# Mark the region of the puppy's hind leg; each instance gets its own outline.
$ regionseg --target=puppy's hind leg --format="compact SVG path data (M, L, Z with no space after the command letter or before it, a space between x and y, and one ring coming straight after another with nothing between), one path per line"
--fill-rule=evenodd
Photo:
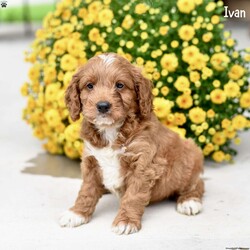
M197 182L188 188L184 191L180 193L178 198L177 201L177 211L182 214L189 215L195 215L202 211L202 198L204 191L204 184L203 180L199 178Z

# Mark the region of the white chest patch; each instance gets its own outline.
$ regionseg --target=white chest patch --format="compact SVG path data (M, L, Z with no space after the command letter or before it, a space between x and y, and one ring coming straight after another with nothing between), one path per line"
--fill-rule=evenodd
M105 187L113 193L114 193L119 196L118 190L123 186L123 179L120 174L120 166L119 155L124 152L122 151L124 150L113 150L110 145L112 145L112 143L109 144L109 146L102 148L97 148L93 146L87 141L85 141L86 154L94 156L98 162L100 167L102 171L103 179L103 183ZM107 139L111 142L114 137L114 133L109 133L111 134L107 134Z

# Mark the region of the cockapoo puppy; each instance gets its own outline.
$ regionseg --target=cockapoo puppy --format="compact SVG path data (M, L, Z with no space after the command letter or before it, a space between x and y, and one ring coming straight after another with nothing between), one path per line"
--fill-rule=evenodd
M150 203L162 200L173 195L177 198L177 212L188 215L194 215L200 212L202 208L201 198L204 192L204 185L200 175L203 170L203 159L202 152L191 139L183 139L160 123L153 112L151 86L151 82L143 77L139 69L134 66L122 57L112 52L92 57L84 66L80 67L78 71L74 76L66 92L65 100L73 121L79 119L81 112L84 117L82 125L81 136L84 141L84 149L81 166L83 175L83 182L74 206L61 215L60 226L76 227L89 221L101 196L108 190L120 198L120 207L112 226L113 231L118 234L128 234L138 232L141 227L141 220L145 207Z

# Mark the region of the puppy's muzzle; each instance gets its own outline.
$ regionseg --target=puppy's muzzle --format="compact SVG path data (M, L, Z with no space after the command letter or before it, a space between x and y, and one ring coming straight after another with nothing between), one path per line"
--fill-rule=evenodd
M108 112L110 110L111 104L109 102L105 101L101 101L96 104L97 109L100 113L104 113L103 114Z

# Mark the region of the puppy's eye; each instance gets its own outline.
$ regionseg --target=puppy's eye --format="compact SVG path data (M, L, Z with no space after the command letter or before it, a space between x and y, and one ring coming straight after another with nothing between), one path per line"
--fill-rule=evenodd
M124 84L120 82L117 82L116 85L117 90L118 89L122 89L124 86Z
M94 87L95 86L91 83L89 83L85 86L90 90L92 90Z

